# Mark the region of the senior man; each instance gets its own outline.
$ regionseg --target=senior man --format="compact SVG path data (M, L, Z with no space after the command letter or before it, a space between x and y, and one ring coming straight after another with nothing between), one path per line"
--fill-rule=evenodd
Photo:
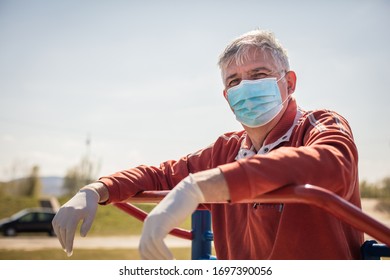
M173 255L164 243L164 238L172 228L179 225L201 204L205 204L212 214L215 250L218 259L356 259L360 257L359 248L363 241L363 234L332 216L314 207L298 204L276 204L240 203L291 184L312 184L325 188L361 208L358 181L358 154L348 122L337 113L329 110L305 111L298 107L293 95L296 84L296 73L290 69L287 53L271 32L263 30L254 30L239 37L229 44L220 56L219 63L225 88L223 94L236 118L243 126L244 130L223 134L212 145L176 160L169 160L156 167L143 165L100 178L97 182L84 187L60 209L53 221L54 228L63 248L71 255L77 224L82 220L81 235L85 236L93 221L98 204L106 204L123 201L143 190L173 190L151 212L145 222L140 242L139 251L143 259L173 259ZM208 202L229 202L224 204L213 204Z

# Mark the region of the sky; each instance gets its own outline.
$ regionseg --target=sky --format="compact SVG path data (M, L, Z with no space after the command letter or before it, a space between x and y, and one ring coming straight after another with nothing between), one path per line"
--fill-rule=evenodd
M98 1L0 0L0 180L9 180L27 174L33 165L39 165L41 176L64 176L68 169L78 164L82 157L88 155L95 164L97 177L142 164L157 165L163 161L180 157L209 145L223 133L242 129L222 96L223 86L217 62L219 55L230 41L242 34L256 28L271 30L288 51L291 69L297 73L297 86L295 96L299 105L306 110L325 108L336 111L345 117L351 125L359 152L359 167L360 179L375 183L390 174L390 82L390 31L390 1L369 0L321 1L202 1Z

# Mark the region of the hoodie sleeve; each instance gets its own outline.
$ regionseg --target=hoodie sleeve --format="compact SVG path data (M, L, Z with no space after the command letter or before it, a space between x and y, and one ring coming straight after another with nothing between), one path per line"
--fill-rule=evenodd
M148 190L169 190L176 186L179 182L190 174L217 167L228 162L234 161L246 131L224 133L213 143L206 147L177 160L169 160L162 163L157 167L151 166L141 165L137 167L121 171L111 175L102 177L98 180L107 186L109 193L109 200L103 204L124 201L140 192Z

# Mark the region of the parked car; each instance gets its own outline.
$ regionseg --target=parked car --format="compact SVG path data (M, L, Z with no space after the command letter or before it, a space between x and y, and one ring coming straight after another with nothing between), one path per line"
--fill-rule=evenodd
M24 209L8 218L0 220L0 231L6 236L14 236L19 233L26 232L47 232L51 237L55 235L52 225L52 220L55 215L55 211L49 208L27 208L29 209Z

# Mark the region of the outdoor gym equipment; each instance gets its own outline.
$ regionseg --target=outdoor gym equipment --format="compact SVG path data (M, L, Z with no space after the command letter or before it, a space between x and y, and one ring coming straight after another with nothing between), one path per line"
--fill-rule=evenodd
M344 222L365 233L375 239L366 241L361 247L362 259L379 259L382 257L390 257L390 228L366 214L362 210L335 194L323 188L307 184L305 185L290 185L247 201L242 201L239 203L301 203L320 208ZM191 251L192 249L192 259L215 259L211 252L213 237L211 229L211 220L210 213L200 206L198 210L192 215L192 231L176 228L170 232L170 234L185 239L192 240ZM147 213L134 206L130 203L157 203L163 199L170 191L145 191L131 198L127 202L117 203L113 205L142 221L146 218Z

